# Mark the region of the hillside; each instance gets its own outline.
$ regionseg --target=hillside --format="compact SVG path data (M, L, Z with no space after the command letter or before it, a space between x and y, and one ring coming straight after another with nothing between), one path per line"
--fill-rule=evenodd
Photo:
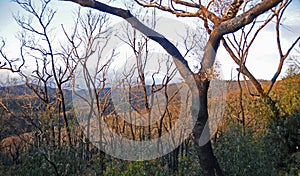
M1 113L0 126L5 127L0 130L0 140L10 136L17 135L21 134L25 132L31 132L33 128L32 123L32 118L28 113L24 113L23 108L27 106L35 106L37 107L43 104L36 94L26 85L19 85L15 86L0 87L0 101L5 107L0 107ZM135 109L144 109L145 107L144 99L142 90L133 86L131 95L132 93L133 100L131 101L132 105ZM239 86L237 81L224 81L225 86L227 87L226 94L228 99L239 96L240 90ZM64 94L67 106L67 111L70 111L72 108L72 91L68 89L64 89ZM250 81L242 81L241 83L244 93L248 93L246 84L248 84L249 88L251 92L255 92L255 88L252 86ZM50 97L50 101L56 101L56 91L54 88L48 87ZM168 85L168 91L172 92L178 90L178 85L174 84ZM273 89L279 91L282 83L282 81L278 81ZM110 88L106 88L100 95L103 97L109 94ZM267 81L262 81L263 87L269 86L271 82ZM109 114L113 111L113 107L108 107L105 114ZM152 86L147 86L147 97L151 94L150 90ZM6 109L10 111L10 113L6 113ZM209 97L209 99L213 99L216 97ZM39 111L37 108L35 111Z
M238 168L245 168L249 165L257 170L264 166L260 173L267 173L274 168L269 162L281 164L277 168L285 171L290 168L298 167L296 157L299 147L299 138L297 106L299 106L299 96L300 74L277 81L270 95L276 101L280 111L280 118L276 119L277 126L273 129L270 107L256 97L249 96L248 89L255 94L255 89L249 81L241 83L243 90L243 104L245 119L243 124L239 98L240 94L240 89L237 81L225 81L227 90L220 90L226 93L226 107L224 117L220 123L213 141L214 149L227 173L231 176ZM24 164L32 163L38 156L43 155L38 159L44 163L50 163L44 157L43 150L48 150L55 161L60 163L80 161L80 167L85 164L92 165L100 162L93 157L102 157L101 152L96 148L85 138L83 131L87 129L79 126L74 114L72 99L72 91L64 90L67 108L67 117L71 130L73 143L72 152L67 152L66 136L67 132L63 126L63 120L58 121L58 109L47 108L34 92L24 85L17 86L5 87L0 88L1 97L0 101L4 106L0 106L0 143L2 163L6 169L11 166L23 168ZM110 127L108 131L103 131L109 134L114 132L125 138L130 139L146 141L152 138L156 138L164 134L174 127L182 106L178 93L173 98L169 103L168 109L162 119L158 119L150 126L136 126L129 123L117 114L121 112L114 113L115 107L111 105L104 114L103 120ZM191 163L195 163L191 140L189 137L180 147L164 157L158 162L175 163L174 159L180 157L182 168ZM134 98L130 102L130 106L139 112L131 115L131 111L123 112L123 116L137 119L147 113L145 106L143 90L133 87L131 94ZM97 118L91 118L91 132L97 133L99 122ZM55 107L57 98L55 89L48 88L51 93L49 98L52 102L51 106ZM108 161L121 168L120 164L128 165L127 161L120 161L107 157ZM174 94L180 86L172 84L168 87L169 95ZM88 114L90 108L81 106L76 110L84 114ZM220 94L210 94L209 103L217 101ZM60 138L60 143L56 142L57 148L52 148L51 139ZM272 83L268 81L260 81L265 90ZM110 89L105 89L100 102L104 101L104 95L110 95ZM106 142L113 143L113 138L107 135ZM147 86L146 91L147 96L151 95L150 86ZM116 173L121 173L122 171L112 169L107 170ZM281 152L279 157L274 154L276 150ZM158 101L163 101L164 95L158 97ZM158 111L152 111L160 116L162 113ZM289 165L281 165L288 160ZM158 163L155 169L162 167ZM112 145L117 148L119 143ZM199 166L190 166L195 169ZM110 96L107 101L111 102ZM234 164L237 168L232 168ZM83 158L88 156L92 158ZM270 144L272 144L270 152Z

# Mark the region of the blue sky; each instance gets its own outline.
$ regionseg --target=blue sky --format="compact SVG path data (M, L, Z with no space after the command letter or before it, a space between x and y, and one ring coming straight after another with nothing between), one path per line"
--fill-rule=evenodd
M275 72L276 71L279 60L278 52L276 46L275 34L272 25L262 31L254 44L254 47L250 50L250 54L248 60L247 65L249 69L257 78L270 80ZM20 30L12 17L12 13L15 13L19 11L19 7L14 3L12 3L8 0L0 0L0 36L7 40L6 53L12 57L18 57L18 40L14 37ZM281 30L283 48L286 49L296 37L300 35L300 0L293 0L292 4L288 8L283 22L286 27ZM77 9L77 6L69 2L63 2L54 0L54 7L57 11L56 17L53 26L62 24L66 25L72 25L72 12ZM222 66L223 75L225 79L231 79L231 70L236 70L237 66L231 59L221 46L220 48L217 57ZM4 71L0 69L0 74L4 73ZM290 53L295 55L295 52ZM232 75L235 76L236 72Z

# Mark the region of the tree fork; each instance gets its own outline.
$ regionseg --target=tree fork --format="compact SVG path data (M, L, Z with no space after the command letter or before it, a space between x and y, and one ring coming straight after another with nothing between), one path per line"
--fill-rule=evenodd
M208 119L207 100L207 95L209 84L209 80L205 77L201 76L201 74L195 74L190 70L187 62L175 46L162 35L147 27L131 14L130 11L110 6L98 1L90 0L63 0L74 2L83 6L88 7L107 13L123 18L132 25L132 27L138 30L145 35L159 44L173 57L175 65L183 78L191 89L193 97L192 110L192 117L197 120L193 130L194 134L194 141L197 154L200 160L200 163L206 175L223 175L216 158L214 155L209 137L210 137L208 125L206 125ZM263 1L242 14L227 20L217 23L211 33L208 42L205 47L205 51L203 59L201 63L202 67L199 73L203 72L204 74L206 69L211 69L214 63L216 52L219 46L220 41L224 35L238 30L250 23L258 16L279 4L283 0L269 0L267 1ZM207 139L200 139L203 135ZM196 81L196 86L194 85L194 81ZM199 112L195 110L199 108ZM204 141L208 143L200 143ZM199 106L201 107L194 107Z

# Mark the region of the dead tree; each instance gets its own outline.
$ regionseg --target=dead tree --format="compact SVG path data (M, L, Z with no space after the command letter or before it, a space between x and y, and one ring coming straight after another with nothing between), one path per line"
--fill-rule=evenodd
M209 34L209 37L204 50L204 55L201 62L201 68L198 73L193 73L189 67L187 62L177 48L168 40L163 36L147 27L130 13L130 10L126 10L110 6L101 2L92 0L65 0L74 2L86 7L88 7L123 18L135 28L151 39L160 44L173 58L179 72L191 89L192 95L192 115L196 122L193 132L194 136L194 144L200 163L205 175L223 175L216 158L213 153L209 134L209 129L207 126L208 117L207 94L210 82L209 75L214 64L217 50L224 35L235 32L254 21L257 17L275 7L283 1L281 0L276 0L262 1L252 6L244 12L239 13L239 10L244 1L237 0L230 4L226 13L217 13L212 10L211 5L214 1L211 1L207 4L200 1L195 2L193 1L175 0L167 1L157 0L151 1L139 0L135 0L135 2L144 7L151 7L172 13L178 17L199 17L203 22L204 26Z

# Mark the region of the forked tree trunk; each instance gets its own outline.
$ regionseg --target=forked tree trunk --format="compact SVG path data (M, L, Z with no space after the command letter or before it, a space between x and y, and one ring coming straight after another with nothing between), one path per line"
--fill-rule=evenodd
M206 79L197 79L196 82L197 86L197 90L192 90L193 94L192 115L196 122L195 126L193 130L195 146L200 162L202 168L206 175L223 175L216 159L213 153L211 143L209 137L209 128L206 128L206 123L208 119L207 98L207 94L209 85L209 81ZM283 0L265 0L249 9L249 10L231 19L223 21L220 19L216 18L216 15L210 12L203 6L200 13L204 14L205 18L209 17L215 23L215 27L211 32L205 48L205 52L201 63L203 71L212 67L215 60L216 51L218 50L220 40L226 34L234 32L251 23L255 18L279 4ZM116 8L100 2L92 0L64 0L74 2L83 6L88 7L123 18L132 25L132 27L138 30L145 35L162 46L173 58L177 68L188 84L194 81L189 82L191 79L191 74L193 74L190 69L187 62L176 47L169 41L165 37L146 26L131 14L129 10L125 10L120 8ZM200 111L196 110L199 109L195 106L200 106Z

